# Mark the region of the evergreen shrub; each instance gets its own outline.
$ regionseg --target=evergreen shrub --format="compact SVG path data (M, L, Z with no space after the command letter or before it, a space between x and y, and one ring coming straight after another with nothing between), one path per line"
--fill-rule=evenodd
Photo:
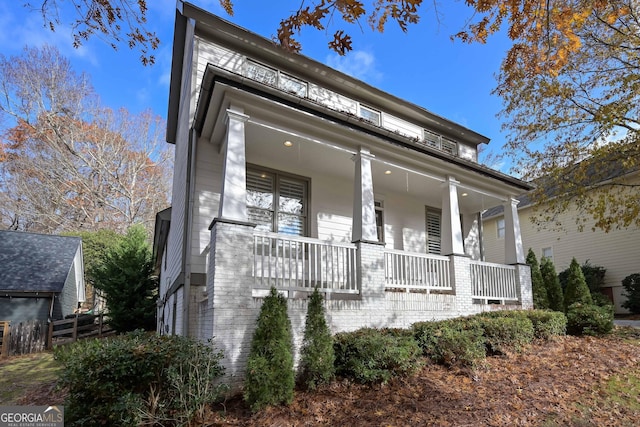
M547 291L536 256L533 250L529 248L526 259L526 264L530 266L531 273L532 287L534 309L544 309L548 308Z
M335 356L333 344L333 338L326 322L322 296L316 288L309 300L303 340L299 370L299 382L303 388L310 390L314 389L319 385L331 382L335 375Z
M532 342L534 337L534 330L533 323L528 318L519 316L515 317L477 317L482 329L488 355L498 355L505 354L510 351L521 351L524 347Z
M254 412L270 405L289 404L293 398L295 382L295 376L293 368L293 343L291 325L287 312L287 301L275 288L271 288L269 295L265 297L257 320L257 326L254 333L247 362L247 367L244 385L244 399Z
M623 295L628 299L622 303L622 307L626 308L635 314L640 314L640 273L635 273L626 277L621 281L625 291Z
M592 304L575 303L568 307L567 316L567 333L571 335L588 335L597 336L609 334L613 329L614 325L613 320L614 319L612 306L607 307L603 307Z
M420 367L421 350L410 332L403 333L393 330L381 330L370 328L363 328L356 331L336 334L334 342L336 373L343 377L352 379L360 383L384 383L393 377L410 375Z
M467 367L474 368L486 357L485 338L482 323L473 317L464 317L435 322L419 322L413 325L414 336L421 348L424 355L438 363L450 367Z
M579 303L583 305L593 305L593 300L590 291L587 285L581 268L576 259L573 258L570 265L564 296L565 308L568 312L568 308L575 303Z
M548 308L554 311L564 312L564 298L562 289L559 278L556 272L554 264L549 258L543 257L541 262L540 269L542 277L547 293Z
M196 415L201 414L206 405L220 399L229 388L223 384L213 385L225 372L219 362L223 355L211 346L191 338L176 336L160 336L138 330L115 337L79 341L70 345L57 347L54 352L55 359L60 361L63 367L59 383L69 391L65 401L65 425L75 426L96 425L123 426L140 425L182 425L193 421Z

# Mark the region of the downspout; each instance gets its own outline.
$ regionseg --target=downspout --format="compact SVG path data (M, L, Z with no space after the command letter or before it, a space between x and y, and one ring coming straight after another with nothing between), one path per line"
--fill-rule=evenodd
M189 329L191 273L192 237L193 212L195 188L195 156L197 140L197 132L192 128L190 128L189 143L187 159L188 164L186 188L187 199L185 206L186 218L185 222L184 245L184 260L183 269L184 273L183 304L183 336L189 336Z

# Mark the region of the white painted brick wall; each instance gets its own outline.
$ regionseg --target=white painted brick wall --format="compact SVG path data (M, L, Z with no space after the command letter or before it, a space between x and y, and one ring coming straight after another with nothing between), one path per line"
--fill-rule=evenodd
M327 294L324 303L327 321L332 333L352 331L364 327L377 327L409 328L415 322L432 321L478 313L483 311L507 308L507 306L472 304L470 258L465 256L450 256L451 277L456 294L385 292L384 247L376 244L358 243L357 256L360 261L361 295L348 300L334 294ZM206 294L209 298L204 339L214 337L214 345L223 351L225 356L222 362L226 368L226 381L234 391L240 390L252 339L263 298L252 297L253 278L251 269L252 263L253 226L217 222L212 229L211 250ZM303 339L307 308L307 299L288 299L288 313L292 326L296 366L299 356L299 349ZM526 280L526 271L521 269L521 280Z

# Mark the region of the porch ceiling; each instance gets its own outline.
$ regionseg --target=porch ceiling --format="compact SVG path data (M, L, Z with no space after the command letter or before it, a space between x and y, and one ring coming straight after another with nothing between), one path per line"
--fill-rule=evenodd
M246 154L248 162L304 176L322 174L344 181L345 185L352 186L355 168L352 156L362 147L368 148L373 156L372 167L375 194L401 193L424 201L425 205L436 206L441 205L442 183L449 174L460 182L459 195L459 205L462 213L476 213L500 204L508 195L519 191L508 184L444 160L398 145L392 145L389 141L339 124L327 117L320 117L251 93L218 83L214 88L204 120L202 135L216 145L221 144L224 135L226 110L231 104L241 107L249 118L245 125ZM285 146L285 141L291 142L292 146Z

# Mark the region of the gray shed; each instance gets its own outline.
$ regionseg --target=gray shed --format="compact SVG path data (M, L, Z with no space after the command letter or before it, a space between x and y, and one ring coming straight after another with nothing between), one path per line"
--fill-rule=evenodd
M57 236L14 231L0 230L0 321L8 320L14 323L37 319L45 321L49 319L56 320L75 312L79 303L85 300L84 265L83 267L82 241L80 237Z

